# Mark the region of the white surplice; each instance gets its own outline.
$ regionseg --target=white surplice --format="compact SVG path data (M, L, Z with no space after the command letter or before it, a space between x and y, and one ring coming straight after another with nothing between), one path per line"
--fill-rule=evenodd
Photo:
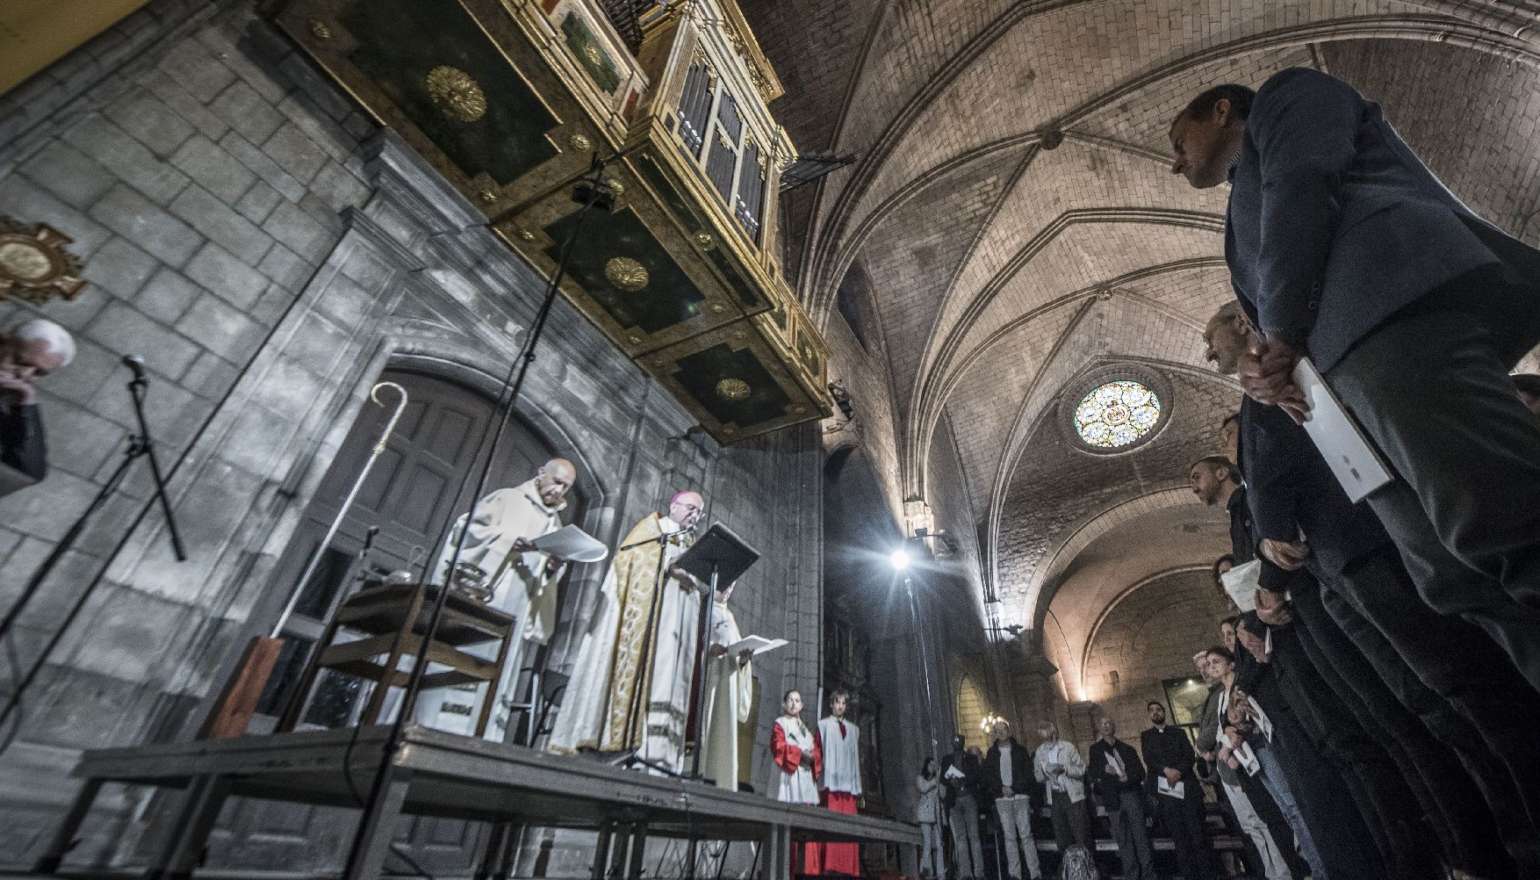
M490 606L515 618L515 627L504 663L492 715L482 738L504 742L520 672L525 641L545 645L553 631L559 603L557 583L562 571L547 572L548 555L537 552L513 553L515 539L533 540L561 528L560 514L566 502L549 508L540 497L536 480L532 479L522 484L490 493L476 506L476 517L466 532L457 562L475 565L490 579L496 577ZM468 735L473 732L485 685L464 685L423 691L418 699L414 719L425 726ZM468 514L457 519L435 569L435 584L448 581L448 567ZM466 648L466 652L487 659L496 659L500 644L487 643Z
M818 787L831 791L847 793L858 798L862 795L859 747L859 727L850 721L828 716L819 721L818 734L820 738L823 772ZM840 727L842 722L844 727L843 736Z
M788 773L778 760L775 775L779 778L776 790L776 799L783 802L807 804L818 804L819 798L813 766L798 763L793 771ZM815 755L816 742L813 732L801 719L782 716L775 721L775 726L787 745L796 747L802 755ZM772 749L775 740L772 736Z
M739 729L752 710L752 663L741 665L733 654L708 659L702 728L703 734L702 772L720 788L736 791L739 774ZM725 603L719 601L714 604L710 645L728 647L741 640L742 636L732 613Z

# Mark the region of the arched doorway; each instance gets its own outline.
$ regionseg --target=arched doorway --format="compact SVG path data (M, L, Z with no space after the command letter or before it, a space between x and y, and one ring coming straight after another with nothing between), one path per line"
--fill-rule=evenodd
M468 507L480 461L476 447L494 414L494 400L457 382L414 370L390 369L379 378L405 387L409 400L388 441L284 628L284 650L258 708L263 717L252 725L271 724L290 697L301 670L328 617L355 578L367 530L378 527L368 567L389 570L409 568L420 575L431 563L441 532ZM240 869L280 865L300 871L335 868L357 816L355 812L237 799L228 810L211 846L211 865ZM270 615L275 618L372 451L396 404L393 393L382 393L386 406L365 405L333 458L276 569ZM478 823L420 818L403 826L402 844L416 862L435 874L468 871L483 832ZM522 483L553 453L550 445L515 418L505 431L490 472L488 490ZM346 725L363 689L357 680L323 674L301 723L329 726ZM575 487L563 520L582 522L584 499Z

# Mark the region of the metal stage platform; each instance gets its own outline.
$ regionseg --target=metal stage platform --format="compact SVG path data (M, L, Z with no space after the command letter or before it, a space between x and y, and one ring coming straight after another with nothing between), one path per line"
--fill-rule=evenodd
M591 876L638 878L645 841L651 837L696 840L750 841L760 844L759 875L764 880L788 879L792 841L852 841L920 845L917 825L776 802L762 795L726 791L709 785L624 770L584 758L563 756L410 726L393 760L391 781L372 814L360 817L368 829L368 855L343 876L350 880L378 877L402 814L486 821L495 828L475 876L496 879L511 871L513 828L528 826L596 830L599 834ZM303 804L358 807L380 763L389 727L376 726L97 750L84 753L73 774L85 783L36 871L54 873L104 782L185 789L173 833L147 877L191 878L225 798L240 796Z

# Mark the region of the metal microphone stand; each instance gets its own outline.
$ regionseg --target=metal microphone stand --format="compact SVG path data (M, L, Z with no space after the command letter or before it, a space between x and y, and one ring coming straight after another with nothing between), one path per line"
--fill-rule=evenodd
M165 480L154 451L154 443L144 412L144 399L148 384L141 360L134 356L125 356L122 361L134 374L127 384L138 425L138 434L130 434L124 457L83 512L36 570L0 624L0 641L7 636L26 607L60 560L70 551L91 518L122 483L134 462L142 456L148 459L154 483L154 491L164 513L174 553L178 561L186 561L187 557L165 489ZM16 686L0 714L1 725L19 703L21 695L36 677L44 662L101 581L98 577L78 598L31 668Z

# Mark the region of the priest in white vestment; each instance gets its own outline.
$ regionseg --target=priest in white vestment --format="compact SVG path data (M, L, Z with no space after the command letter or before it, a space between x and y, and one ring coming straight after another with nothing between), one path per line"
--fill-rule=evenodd
M824 805L833 811L845 814L857 814L862 796L859 743L859 727L845 718L849 703L849 693L843 689L836 689L830 697L831 715L820 720L817 731L822 754L822 774L819 781ZM830 843L824 845L821 864L824 874L860 875L859 843Z
M550 751L571 754L579 751L632 752L648 763L677 773L683 770L684 744L700 606L697 580L672 565L691 543L691 534L705 504L699 493L685 490L674 495L667 515L652 513L637 523L621 543L601 587L599 602L581 638L577 657L550 742Z
M530 481L490 493L476 507L475 518L466 531L467 512L455 522L435 570L435 583L449 581L449 566L462 530L466 530L456 567L473 566L484 574L483 583L493 589L489 606L514 617L515 627L504 662L491 718L483 735L487 740L505 741L526 642L541 646L550 639L559 607L558 583L564 571L562 561L535 550L532 541L562 527L560 513L566 508L566 497L576 478L575 465L560 457L544 464ZM424 726L471 735L480 710L480 699L485 696L486 685L464 685L422 691L413 717ZM468 653L494 660L501 645L489 643L466 649Z
M730 583L718 590L712 616L712 625L701 728L703 748L701 765L703 774L721 788L736 792L739 775L739 727L748 719L753 707L752 651L744 650L733 656L727 649L743 638L728 604L735 585Z

